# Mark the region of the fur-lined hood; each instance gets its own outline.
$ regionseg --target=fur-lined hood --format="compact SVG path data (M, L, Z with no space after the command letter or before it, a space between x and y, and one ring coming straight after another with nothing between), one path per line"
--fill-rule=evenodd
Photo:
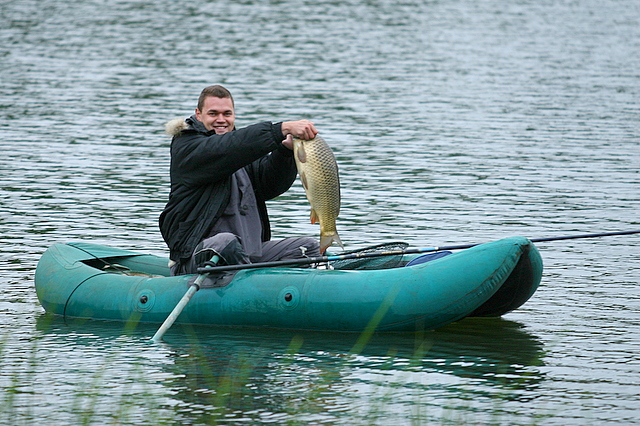
M195 114L185 119L181 118L176 118L165 123L164 127L165 129L165 133L171 137L175 137L184 131L190 129L196 132L204 133L210 135L216 134L214 130L207 131L203 123L198 120L195 115ZM233 130L236 130L235 125Z
M173 137L179 134L183 131L189 128L189 124L187 122L184 118L176 118L169 121L164 125L165 133L170 136Z

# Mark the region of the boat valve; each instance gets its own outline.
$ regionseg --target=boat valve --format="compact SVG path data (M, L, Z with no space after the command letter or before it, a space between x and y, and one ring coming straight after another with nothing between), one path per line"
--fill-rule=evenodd
M287 286L280 291L278 297L278 305L287 310L291 310L296 308L299 303L300 299L300 291L294 286Z

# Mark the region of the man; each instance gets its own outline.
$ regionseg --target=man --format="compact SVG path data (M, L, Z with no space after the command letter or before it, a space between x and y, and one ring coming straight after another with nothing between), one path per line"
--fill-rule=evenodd
M228 90L220 85L206 87L201 93L195 114L185 120L167 122L166 131L172 135L170 172L171 190L168 202L159 220L162 235L170 249L171 275L194 274L198 266L218 254L220 264L246 263L319 256L319 243L311 237L290 238L270 242L271 231L265 202L283 193L291 187L297 175L292 149L292 137L311 140L317 133L314 124L308 120L290 121L279 123L263 122L236 130L233 98Z

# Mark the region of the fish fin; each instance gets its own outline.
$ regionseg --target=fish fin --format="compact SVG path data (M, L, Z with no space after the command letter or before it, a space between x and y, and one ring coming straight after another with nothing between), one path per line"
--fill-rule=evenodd
M319 219L317 214L313 208L312 208L310 212L310 216L311 224L314 224L319 222Z
M335 242L337 244L344 250L344 246L339 236L336 231L336 233L329 235L321 235L320 240L320 253L323 255L328 248Z
M301 182L306 192L307 189L307 185L306 174L302 171L299 172L300 176Z
M297 158L301 163L305 163L307 160L306 152L304 148L304 143L305 142L301 141L297 150Z

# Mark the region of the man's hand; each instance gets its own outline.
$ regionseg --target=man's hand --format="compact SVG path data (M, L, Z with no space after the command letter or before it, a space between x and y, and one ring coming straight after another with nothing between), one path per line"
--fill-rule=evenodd
M282 141L282 145L291 150L293 150L293 138L291 134L290 134L286 136L286 138Z
M318 132L314 125L311 121L307 120L300 120L298 121L290 121L282 123L282 132L287 138L284 143L289 139L288 136L290 135L296 138L307 140L313 139L317 134Z

